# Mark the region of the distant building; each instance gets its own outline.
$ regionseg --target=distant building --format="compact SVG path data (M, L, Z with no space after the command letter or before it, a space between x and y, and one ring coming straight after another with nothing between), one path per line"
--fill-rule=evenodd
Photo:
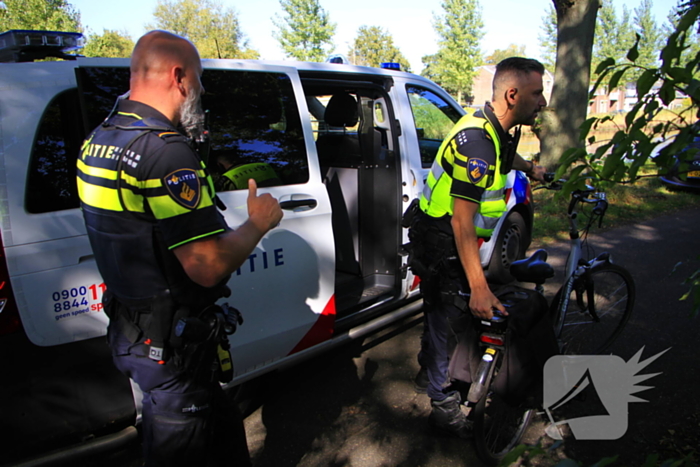
M630 111L638 101L636 87L636 83L628 83L609 92L605 87L599 87L593 97L589 102L588 114L604 114ZM667 107L671 109L682 107L683 101L686 96L677 91L675 98ZM652 87L652 92L656 92L660 86L660 82Z
M496 66L494 65L486 65L477 68L477 75L473 83L472 91L472 95L468 97L468 104L473 107L482 107L486 101L492 101L492 84ZM553 75L547 70L543 78L544 88L544 95L549 103L551 94L553 83Z

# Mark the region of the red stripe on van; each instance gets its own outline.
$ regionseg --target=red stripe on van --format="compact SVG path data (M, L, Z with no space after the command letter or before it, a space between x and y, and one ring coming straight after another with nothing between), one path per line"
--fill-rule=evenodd
M290 355L332 338L336 313L335 296L333 295L312 327L290 353Z

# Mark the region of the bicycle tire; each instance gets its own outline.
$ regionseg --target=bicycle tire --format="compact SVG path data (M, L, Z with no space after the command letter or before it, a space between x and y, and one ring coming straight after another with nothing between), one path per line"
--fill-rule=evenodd
M473 408L470 417L474 423L473 427L474 441L477 453L481 460L488 465L498 465L505 455L517 446L529 424L535 411L529 408L511 406L504 399L494 392L489 390L491 383L495 377L497 371L492 371L486 383L487 388L483 395Z
M616 264L607 263L592 267L588 279L582 276L574 281L565 313L558 313L555 323L555 332L565 355L599 355L606 351L619 335L628 321L633 309L635 297L635 287L633 279L627 270ZM597 323L588 311L588 286L592 282L596 313L600 319ZM560 289L553 303L557 305L555 310L561 310L563 289Z

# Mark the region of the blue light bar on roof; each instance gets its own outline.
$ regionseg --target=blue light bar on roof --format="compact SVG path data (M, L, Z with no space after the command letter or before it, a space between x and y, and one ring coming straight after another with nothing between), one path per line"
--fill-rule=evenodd
M401 67L399 63L393 62L383 62L385 63L381 63L380 68L387 69L395 70L397 71L401 71Z

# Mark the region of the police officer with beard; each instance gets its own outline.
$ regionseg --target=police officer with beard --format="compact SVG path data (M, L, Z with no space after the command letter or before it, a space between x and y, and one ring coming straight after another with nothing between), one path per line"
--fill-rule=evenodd
M216 316L215 301L229 293L225 284L230 274L241 266L264 235L281 221L282 212L277 201L268 194L258 196L255 181L248 180L248 221L234 230L229 228L216 208L213 184L205 166L191 146L191 138L197 138L203 122L200 100L204 90L201 83L202 66L196 47L186 39L164 31L151 31L139 39L131 56L130 97L120 100L115 112L86 139L78 159L78 187L88 234L98 267L107 287L103 302L109 319L108 340L116 367L138 384L143 393L143 447L146 466L250 465L242 419L234 405L227 402L213 368L217 343L208 338L190 342L176 331L178 323L204 316Z

